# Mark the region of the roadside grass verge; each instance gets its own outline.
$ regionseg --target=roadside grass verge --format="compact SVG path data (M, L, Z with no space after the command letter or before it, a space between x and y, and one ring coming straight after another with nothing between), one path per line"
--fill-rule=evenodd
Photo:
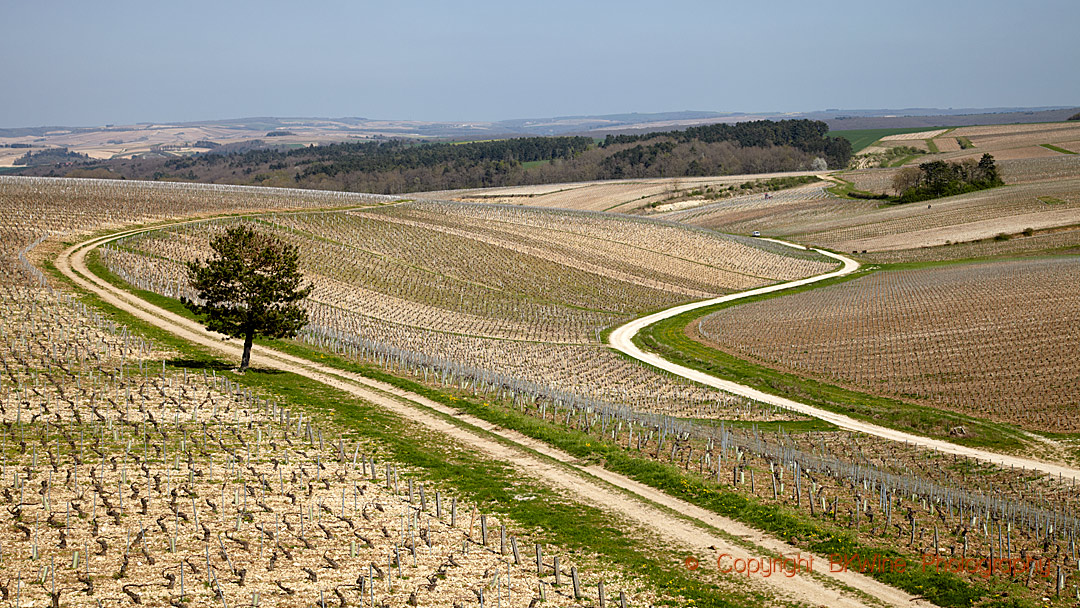
M737 382L768 393L789 398L830 411L898 430L912 432L962 445L1012 452L1023 450L1028 443L1023 432L1010 426L886 397L865 393L747 361L706 345L688 337L686 327L712 312L743 304L797 293L862 277L883 267L869 267L849 275L791 289L733 301L687 312L646 327L633 340L639 347L657 352L670 361L720 378ZM963 437L950 436L949 430L963 425L968 434Z

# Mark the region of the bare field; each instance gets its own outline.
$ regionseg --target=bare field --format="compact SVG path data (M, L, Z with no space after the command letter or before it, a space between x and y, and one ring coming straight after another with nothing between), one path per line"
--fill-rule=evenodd
M960 249L945 250L941 247L990 239L1004 235L1017 237L1026 232L1044 233L1080 224L1080 155L1053 154L1051 158L1031 158L1003 161L1000 166L1008 186L920 203L889 205L874 200L814 199L807 198L786 200L781 192L772 200L749 200L742 204L719 204L668 214L664 217L726 232L741 233L759 229L764 235L786 238L802 243L828 247L843 252L896 252L886 258L897 262L909 253L912 260L955 259ZM892 193L891 182L898 169L867 169L846 172L841 176L862 191ZM1045 239L1015 239L1005 250L1014 253L1037 250ZM1058 247L1070 246L1068 240L1058 237L1051 241ZM988 245L971 250L989 251L994 248ZM799 189L793 189L788 196L795 196Z
M1080 361L1073 350L1080 337L1080 299L1075 277L1080 276L1080 258L1068 258L994 262L877 273L842 284L718 311L701 322L700 333L722 349L792 371L820 377L874 393L884 394L1036 429L1060 432L1080 431Z
M959 143L952 133L937 137L933 141L941 153L942 152L953 152L962 150Z
M997 256L1021 255L1035 252L1048 251L1056 253L1080 253L1080 227L1075 227L1057 228L1034 233L1030 236L1019 234L1012 235L1009 239L985 238L980 240L953 244L941 247L924 247L867 253L859 257L869 263L896 263L959 260Z
M897 141L908 142L915 140L923 140L932 139L940 135L946 131L946 129L936 129L919 132L899 134L890 135L882 138L882 141L886 141L893 142Z
M1042 147L1043 144L1050 144L1067 149L1080 138L1080 127L1074 121L1060 123L1000 125L931 130L922 132L894 135L883 138L871 146L863 149L859 154L860 158L869 154L883 152L892 147L909 146L928 152L927 140L932 140L940 152L929 156L919 156L908 162L914 164L938 159L953 160L968 158L978 159L985 153L991 153L998 161L1048 158L1060 156L1059 152ZM963 150L959 144L958 138L969 140L973 147Z
M456 200L470 202L485 202L592 211L611 211L627 213L686 191L711 186L727 186L779 177L815 175L815 172L791 172L786 173L759 174L712 177L691 177L583 182L537 186L532 185L501 188L432 192L413 195L419 198Z
M1007 159L997 163L1003 179L1008 184L1018 184L1074 178L1080 176L1080 155L1066 155L1055 153L1036 158L1020 159ZM878 168L876 169L864 169L844 172L841 177L854 183L856 188L875 193L892 193L892 179L901 168ZM924 162L925 158L918 161Z
M1080 139L1080 126L1074 122L1060 123L1017 125L1003 125L988 127L966 127L957 129L948 133L947 138L967 137L975 147L967 150L946 150L940 147L942 154L935 157L945 159L978 158L984 153L989 153L999 160L1053 157L1061 154L1043 147L1042 144L1058 145Z
M1001 233L1016 234L1028 228L1040 230L1080 223L1080 179L1002 187L928 202L926 206L920 203L888 207L853 221L841 221L829 226L814 227L798 236L810 242L826 244L844 251L863 250L879 251L933 246L993 237ZM1048 203L1047 199L1060 202Z

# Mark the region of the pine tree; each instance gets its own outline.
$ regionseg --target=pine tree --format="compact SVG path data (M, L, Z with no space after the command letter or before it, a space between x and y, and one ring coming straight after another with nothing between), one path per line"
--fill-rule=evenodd
M292 337L307 324L307 314L298 303L311 293L311 285L302 286L303 278L298 266L299 252L297 248L244 226L237 226L212 239L210 245L216 255L207 260L199 260L188 264L189 282L197 292L198 301L184 299L183 303L188 309L205 318L205 327L210 330L245 340L240 371L246 371L249 366L252 343L256 335L274 338Z

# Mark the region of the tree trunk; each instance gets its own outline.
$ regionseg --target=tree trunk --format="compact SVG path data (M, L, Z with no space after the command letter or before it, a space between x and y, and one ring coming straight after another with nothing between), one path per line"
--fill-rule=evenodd
M245 372L248 369L250 361L250 354L253 342L254 331L246 334L240 370L241 372Z

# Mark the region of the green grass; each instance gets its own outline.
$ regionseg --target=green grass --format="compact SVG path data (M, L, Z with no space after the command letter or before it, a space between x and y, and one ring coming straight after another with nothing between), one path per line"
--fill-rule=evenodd
M936 143L933 139L926 139L925 141L928 147L930 153L935 154L941 153Z
M423 478L443 487L454 487L465 498L495 512L507 514L523 526L541 531L545 540L563 548L591 552L669 592L680 594L697 606L763 605L763 597L735 594L686 573L681 567L667 565L683 556L665 554L667 561L644 553L619 522L596 508L565 501L548 489L528 483L508 467L418 436L414 425L347 394L294 374L257 370L236 378L241 383L276 395L294 404L322 413L360 436L375 441L387 451L379 456L421 469ZM890 548L867 545L840 528L781 505L769 505L663 463L635 456L618 445L519 412L511 408L437 390L372 366L359 364L289 341L263 340L259 342L284 352L387 383L554 446L587 462L601 462L606 468L718 514L735 519L819 554L842 553L871 559L875 555L904 557ZM970 606L992 592L990 588L971 584L951 574L926 572L914 567L903 573L874 573L872 577L945 606ZM102 267L95 251L86 259L93 273L171 311L192 316L177 300L132 289ZM186 354L173 365L230 367L167 333L166 342ZM112 308L116 318L151 338L166 333ZM782 423L785 431L824 430L812 421L805 423ZM526 492L539 500L519 501L512 497Z
M1060 147L1052 144L1040 144L1041 147L1063 154L1073 155L1078 153Z
M830 131L827 135L842 137L849 140L852 144L852 152L857 153L882 138L891 135L910 133L921 132L933 129L932 127L918 127L916 128L887 128L852 130L844 130Z
M884 200L889 199L881 199L878 194L856 188L854 183L844 179L838 175L833 175L832 177L842 183L830 187L826 189L829 193L840 198L855 200L865 200L869 199Z
M967 137L960 136L955 138L960 148L965 150L970 149L975 147L971 140Z
M917 158L917 155L906 155L888 165L890 167L901 167L905 165L916 158Z
M646 327L634 339L637 346L658 352L667 359L690 368L774 394L887 427L974 447L981 447L1010 452L1021 451L1027 444L1024 433L1007 425L989 422L968 416L849 389L811 378L777 370L735 357L689 338L684 331L689 324L717 310L848 281L867 275L872 270L862 270L851 275L789 290L716 305L688 312ZM969 434L964 437L951 437L948 430L963 425Z
M377 457L416 469L421 479L444 488L452 488L458 495L487 511L507 515L525 529L539 531L541 541L558 545L562 550L581 551L597 556L602 564L613 564L640 577L660 592L684 597L695 605L719 608L760 606L769 599L750 593L734 592L730 585L723 589L685 570L680 564L685 555L643 546L639 540L628 534L622 521L600 509L565 499L556 491L523 478L515 468L449 444L444 437L423 433L418 425L346 393L296 374L252 368L246 374L229 376L235 382L327 418L351 434L378 444ZM168 362L171 368L230 370L235 364L219 359L202 349L89 295L85 301L134 331L180 353ZM292 342L262 339L259 343L398 386L455 408L467 408L470 412L486 409L477 402L459 398L389 374L376 367L358 365ZM177 301L132 288L102 266L96 251L87 256L87 266L94 274L155 304L192 319L192 314ZM461 426L466 426L453 418L429 411ZM513 496L532 495L535 500L521 501ZM684 605L670 599L668 605ZM472 428L474 432L496 436Z

